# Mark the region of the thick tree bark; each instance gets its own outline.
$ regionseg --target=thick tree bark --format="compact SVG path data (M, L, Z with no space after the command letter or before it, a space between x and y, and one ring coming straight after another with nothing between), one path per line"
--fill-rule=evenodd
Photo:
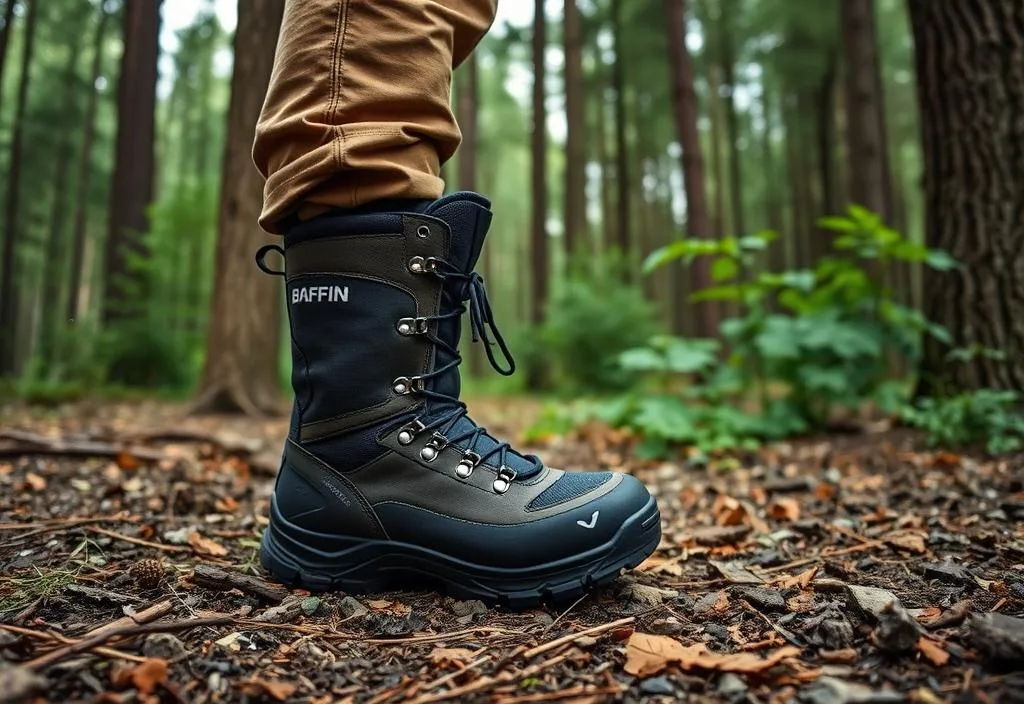
M819 181L821 194L819 215L825 216L837 214L840 209L835 150L837 139L836 135L835 104L837 77L835 57L831 56L828 61L814 95L816 114L817 159L819 170ZM816 258L829 251L828 240L832 234L826 231L818 239L814 254Z
M625 66L626 62L623 33L622 4L624 0L612 0L612 36L615 61L612 66L612 82L614 97L614 106L616 202L616 233L617 245L628 262L631 254L631 216L629 154L627 139L627 127Z
M707 237L711 235L708 215L703 163L698 125L698 108L694 82L693 62L686 44L686 11L685 0L665 0L672 97L677 138L681 147L681 162L686 200L686 234L692 237ZM717 332L717 308L710 303L702 303L697 308L698 316L693 327L699 336L715 336ZM691 291L711 284L710 269L705 257L694 263ZM674 328L680 330L684 327L681 317L685 312L681 306L676 306Z
M15 245L19 236L19 216L21 196L21 172L24 153L24 134L26 109L40 0L28 0L24 42L22 46L22 62L18 84L15 111L13 119L7 185L7 198L4 216L4 243L0 273L0 377L18 373L17 337L16 332L20 296L14 281L16 250Z
M462 135L462 140L458 156L458 178L459 188L463 190L477 190L478 111L478 63L474 52L462 65L458 81L457 102L457 119Z
M2 24L0 27L0 85L2 85L9 41L15 17L14 11L17 0L6 0L4 6ZM2 95L0 95L0 105L2 105Z
M89 76L88 93L82 127L81 153L78 166L73 223L73 234L68 292L65 312L67 319L73 323L79 316L81 288L88 216L90 177L92 172L97 113L99 94L96 88L96 84L102 71L103 55L103 45L106 38L107 29L112 16L100 5L100 16L92 44L92 57Z
M284 4L283 0L239 0L226 141L220 202L219 233L216 255L216 275L211 316L208 330L206 362L194 412L241 412L257 416L280 411L277 371L281 300L276 280L261 273L252 263L258 217L262 206L262 181L251 161L251 141L270 78Z
M545 81L546 75L545 54L547 46L546 18L544 12L544 0L535 0L532 44L533 78L532 98L531 163L531 262L533 294L530 319L535 326L543 324L548 297L549 260L547 222L548 191L547 176L547 119Z
M571 262L572 256L582 250L581 242L586 236L587 223L585 194L586 162L582 56L582 26L577 0L565 0L563 38L565 62L564 71L566 115L567 129L565 173L564 212L564 232L565 248Z
M109 230L105 251L106 275L104 286L103 320L107 323L132 316L137 303L130 299L144 296L142 275L129 269L130 257L144 255L143 235L150 229L147 210L153 195L155 155L155 115L158 74L160 11L161 0L126 0L124 11L124 49L121 62L117 102L117 134L114 171L110 197Z
M548 301L550 264L549 253L549 240L547 226L548 206L547 153L546 69L545 56L547 45L547 25L544 8L544 0L535 0L532 43L533 84L532 89L531 160L531 229L529 252L530 268L529 287L531 291L529 317L531 324L536 328L544 323ZM526 386L531 389L538 389L545 386L548 378L547 371L532 359L526 368Z
M879 214L888 225L892 223L893 212L888 147L885 137L885 119L876 31L874 0L845 0L839 3L845 64L846 131L849 171L849 191L852 201Z
M945 360L946 349L930 340L926 344L919 391L988 387L1024 391L1024 218L1020 215L1024 196L1024 51L1024 4L1017 0L975 0L969 3L909 0L909 8L915 43L923 146L927 245L948 251L963 267L948 273L925 271L923 300L928 318L947 327L960 345L1001 351L1003 360L982 354L966 365Z
M58 149L54 166L54 192L46 250L43 265L42 319L39 354L48 366L55 362L58 350L56 349L62 311L61 296L66 260L62 254L66 248L65 224L69 202L68 183L74 148L71 130L60 132L58 139ZM82 35L77 32L69 45L63 83L64 96L75 115L79 99L78 66L81 51ZM80 14L79 20L87 19Z
M717 238L725 237L728 229L728 216L726 204L726 195L727 191L724 158L722 151L723 131L723 122L720 93L720 69L716 64L708 68L708 114L710 125L711 159L711 176L713 184L713 211L711 217L712 233Z
M724 86L726 90L725 107L726 128L729 146L729 184L732 218L732 234L739 236L746 234L742 178L742 156L740 148L739 119L735 96L736 89L734 36L735 19L740 6L735 0L724 0L719 22L720 58Z

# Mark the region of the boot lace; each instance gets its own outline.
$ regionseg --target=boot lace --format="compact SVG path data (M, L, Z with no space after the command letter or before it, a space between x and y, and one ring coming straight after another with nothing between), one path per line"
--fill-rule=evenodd
M457 397L428 388L428 383L454 370L464 361L458 349L436 333L443 321L458 320L468 309L472 342L482 342L490 366L502 376L511 376L515 370L515 361L494 320L483 277L477 272L465 273L441 258L416 258L410 262L410 268L414 273L432 274L442 279L442 295L451 311L436 315L398 321L398 329L401 334L419 334L448 354L451 360L428 373L415 377L404 377L395 381L395 391L399 393L415 392L428 400L428 415L438 408L444 409L438 416L426 423L418 419L404 427L399 436L399 441L406 437L410 444L415 435L432 431L432 438L421 452L421 457L431 462L447 444L457 444L466 448L463 459L455 471L459 477L466 478L480 464L496 456L500 469L494 487L498 493L503 493L517 476L522 479L536 474L543 466L535 455L522 455L511 448L509 443L496 440L481 426L470 420L473 428L448 436L468 412L466 404ZM530 463L530 469L517 473L505 465L510 451ZM476 451L479 440L487 435L496 444L482 455Z

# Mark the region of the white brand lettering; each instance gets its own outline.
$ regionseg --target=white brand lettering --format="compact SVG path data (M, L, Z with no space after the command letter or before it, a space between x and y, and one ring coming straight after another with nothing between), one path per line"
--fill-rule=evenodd
M347 303L349 299L349 288L346 286L338 286L317 286L297 287L292 289L291 298L291 303L295 304L300 303L316 303L321 302L340 303Z

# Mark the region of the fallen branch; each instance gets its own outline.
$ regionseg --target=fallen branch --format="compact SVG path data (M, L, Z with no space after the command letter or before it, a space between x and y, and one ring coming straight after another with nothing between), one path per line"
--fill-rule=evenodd
M559 655L543 662L526 668L521 671L513 672L505 671L493 677L485 676L465 685L432 695L424 695L412 700L409 704L431 704L435 702L456 698L463 698L467 695L476 693L496 685L503 684L531 677L567 659L567 655Z
M203 563L195 565L192 580L197 586L214 591L223 592L236 589L269 603L279 604L289 595L289 591L282 587L268 582L258 577L246 575L240 573L224 570L212 565Z
M45 654L23 664L27 668L37 670L53 664L71 655L91 650L104 645L115 638L127 640L142 635L154 633L164 633L181 631L199 627L209 627L229 624L235 620L229 616L189 619L184 621L156 623L121 627L103 632Z
M136 625L150 623L168 614L173 609L173 603L170 599L157 603L138 612L131 616L125 616L93 629L85 634L83 638L93 638L119 629Z
M183 546L167 545L125 535L110 530L97 527L90 527L88 531L126 542L167 552L182 553L192 553L192 548Z
M38 455L76 457L105 457L116 458L126 454L138 460L155 462L170 458L165 453L142 447L117 445L109 443L87 440L68 441L50 438L32 433L14 430L1 430L0 439L11 440L19 444L9 447L0 447L0 456L14 457L28 455Z
M636 620L632 616L563 636L526 651L523 656L526 660L559 647L563 645L571 643L581 638L598 635L614 629L630 625Z

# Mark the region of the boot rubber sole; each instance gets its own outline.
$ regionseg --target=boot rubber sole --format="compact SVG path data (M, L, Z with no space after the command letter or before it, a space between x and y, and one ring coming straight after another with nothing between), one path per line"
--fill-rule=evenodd
M263 536L260 551L261 564L276 579L286 585L316 592L339 591L358 594L377 593L394 589L435 589L460 599L478 599L486 603L515 610L537 606L543 602L562 603L575 600L588 591L613 581L623 568L635 568L655 550L660 540L660 514L653 496L646 505L627 519L610 540L581 554L529 568L500 568L473 564L418 545L386 540L372 540L313 534L286 521L271 501L271 521ZM310 547L310 542L335 548L327 550Z

